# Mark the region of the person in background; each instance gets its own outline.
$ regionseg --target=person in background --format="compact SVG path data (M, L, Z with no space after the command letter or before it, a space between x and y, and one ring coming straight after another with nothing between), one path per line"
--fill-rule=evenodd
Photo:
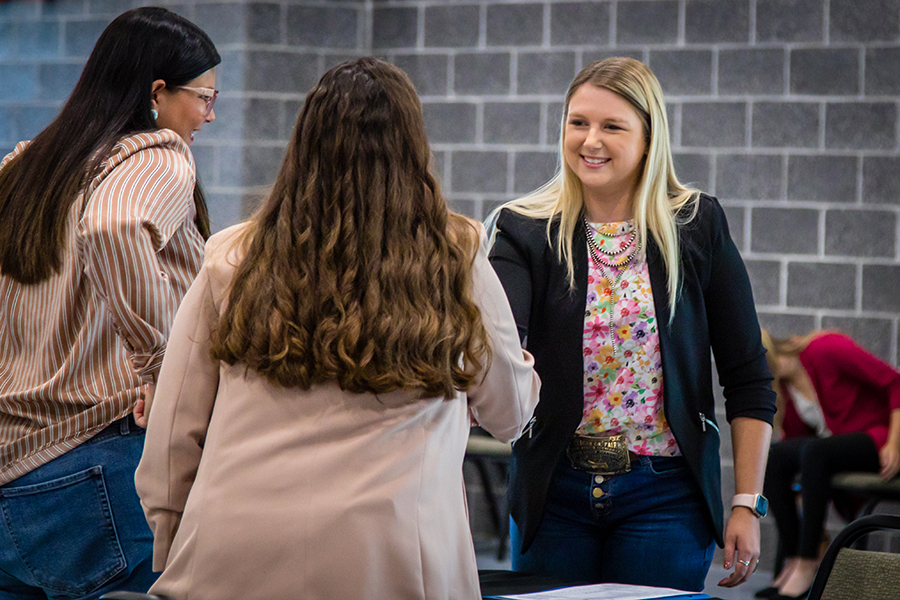
M577 74L565 97L558 175L540 189L499 209L491 260L509 298L522 342L533 355L543 386L534 421L513 448L509 491L513 568L580 582L614 582L702 590L716 541L725 548L724 567L735 570L719 583L730 587L745 582L757 565L760 549L758 517L766 511L760 496L775 404L747 273L728 231L724 212L716 199L680 185L673 168L665 106L659 84L649 68L634 59L616 57L593 63ZM718 432L712 387L710 347L724 389L726 417L731 424L736 492L724 536Z
M0 599L93 599L113 589L146 591L155 579L151 568L152 536L141 510L133 479L143 446L143 430L136 426L142 396L152 393L176 309L201 265L203 238L209 233L207 213L189 148L194 132L214 119L215 67L221 60L209 37L191 22L161 8L139 8L119 16L102 32L73 91L57 118L30 142L21 142L0 164L0 348L0 502L4 517L0 533Z
M849 337L838 332L820 331L787 339L774 338L764 331L763 340L770 357L784 414L781 423L782 439L771 447L765 479L765 494L769 498L785 557L784 566L770 586L757 593L757 597L780 599L805 597L814 579L819 563L819 553L828 503L834 497L829 485L832 475L841 471L877 471L885 481L900 472L900 372L858 345ZM793 485L799 475L801 489L801 510L799 515Z
M308 94L272 192L250 222L223 231L208 240L205 264L177 315L150 416L144 453L136 476L137 488L155 536L154 567L164 571L150 592L190 599L409 598L452 600L481 598L467 514L462 469L471 418L501 440L516 438L531 416L540 389L531 356L520 348L513 317L502 288L487 259L486 238L480 224L451 212L429 168L431 157L420 104L410 80L400 69L380 60L365 58L331 68Z

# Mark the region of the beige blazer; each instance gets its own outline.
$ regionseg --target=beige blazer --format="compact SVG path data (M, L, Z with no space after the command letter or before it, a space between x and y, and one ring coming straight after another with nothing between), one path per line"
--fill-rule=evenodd
M154 535L154 570L165 569L151 591L180 600L234 600L480 599L476 562L468 523L462 467L471 418L501 440L515 439L526 425L538 400L539 384L531 355L520 348L516 326L504 292L487 259L484 239L474 263L474 293L491 341L493 359L479 384L450 402L439 399L412 401L402 392L378 395L344 393L335 383L304 390L279 388L241 365L229 366L209 358L209 334L227 298L227 291L239 258L235 240L239 225L210 238L205 263L177 313L149 419L145 449L136 476L137 489Z

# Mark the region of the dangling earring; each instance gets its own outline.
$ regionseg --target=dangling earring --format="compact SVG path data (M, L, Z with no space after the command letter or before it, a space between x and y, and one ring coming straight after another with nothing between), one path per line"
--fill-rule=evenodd
M159 115L157 110L155 109L151 109L151 116L154 121L156 121L157 120Z

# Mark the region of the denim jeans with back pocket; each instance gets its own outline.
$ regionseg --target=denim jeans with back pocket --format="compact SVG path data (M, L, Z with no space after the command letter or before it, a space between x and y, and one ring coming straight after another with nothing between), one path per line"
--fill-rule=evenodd
M0 600L15 599L93 600L112 590L146 591L157 577L151 571L152 537L134 488L134 473L142 453L144 433L129 416L114 423L83 444L0 488Z

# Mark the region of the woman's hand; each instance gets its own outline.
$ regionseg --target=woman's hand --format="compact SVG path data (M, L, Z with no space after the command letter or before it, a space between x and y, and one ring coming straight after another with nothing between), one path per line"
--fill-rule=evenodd
M156 386L155 384L146 384L142 389L141 396L138 400L133 411L135 422L139 427L146 428L147 426L147 421Z
M900 470L900 449L893 443L889 440L879 451L881 468L880 473L882 479L886 481L894 477Z
M734 508L726 526L724 554L724 568L728 570L734 567L735 571L720 581L718 585L724 587L733 587L744 583L756 569L760 554L760 529L759 520L748 507L739 506Z

